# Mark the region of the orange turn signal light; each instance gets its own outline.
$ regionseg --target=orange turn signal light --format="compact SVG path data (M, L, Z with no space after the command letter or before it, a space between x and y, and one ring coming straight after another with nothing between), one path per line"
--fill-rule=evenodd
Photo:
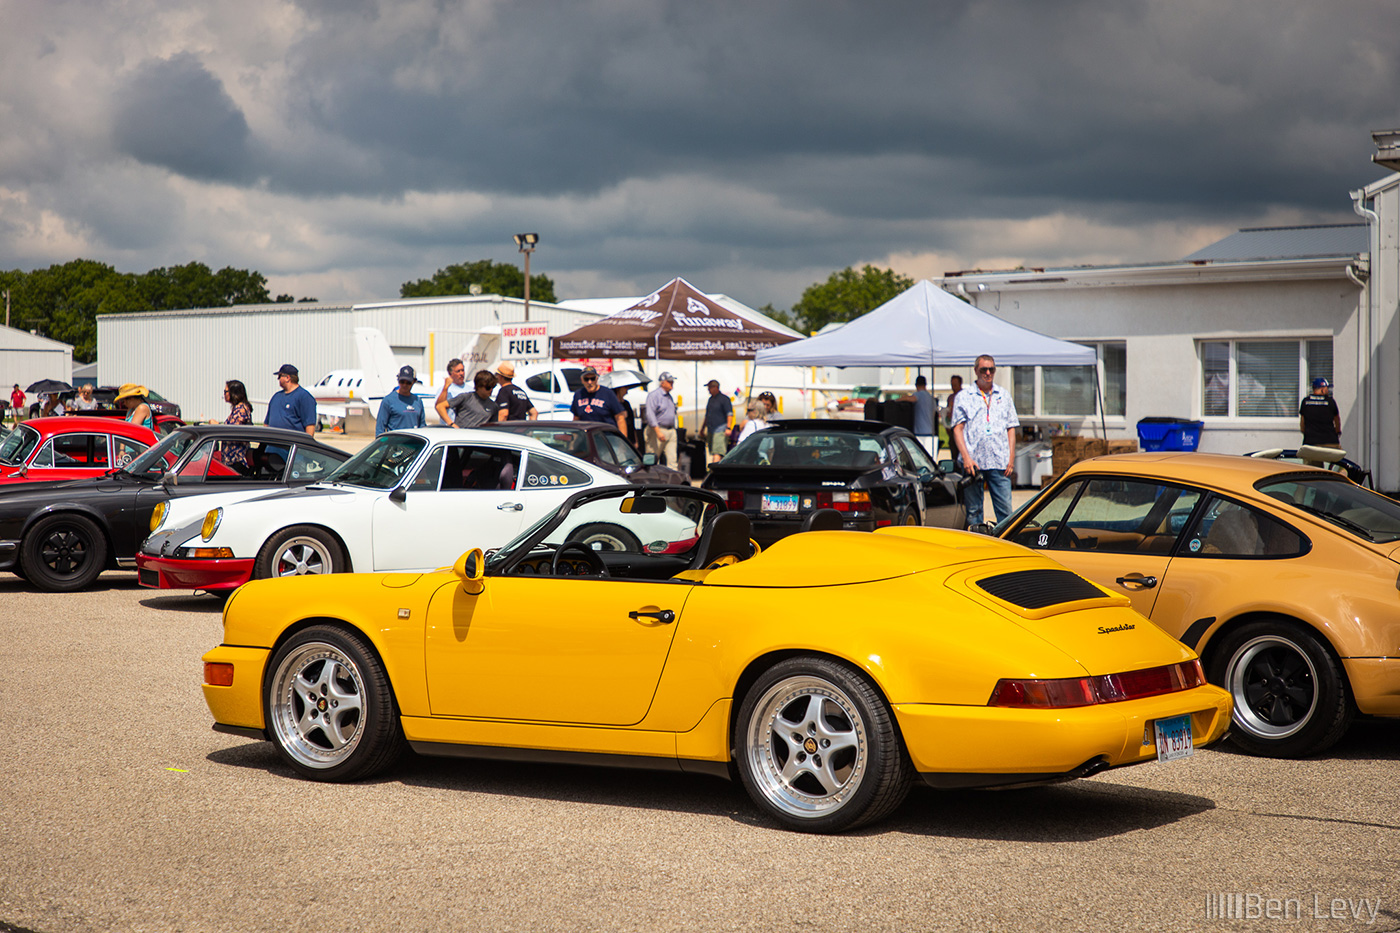
M204 662L204 683L208 685L227 687L233 685L234 675L234 664L223 662Z

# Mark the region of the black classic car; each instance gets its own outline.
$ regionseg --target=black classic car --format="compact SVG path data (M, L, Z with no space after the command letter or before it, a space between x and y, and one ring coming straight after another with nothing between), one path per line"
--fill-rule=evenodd
M150 530L152 512L169 498L203 494L256 495L271 488L316 482L349 457L349 453L311 439L306 433L258 426L203 425L180 427L126 465L103 476L80 480L26 483L0 492L0 567L26 579L38 589L54 592L77 590L90 585L104 569L134 569L137 549Z
M927 525L962 529L965 523L959 488L960 474L942 470L909 430L880 422L832 419L776 420L770 427L749 436L712 467L702 486L726 497L729 510L746 512L751 517L754 539L763 546L800 530L804 519L818 509L833 509L841 514L843 529L869 530L888 525Z
M537 421L506 421L483 424L480 428L499 429L533 438L562 452L586 461L639 484L662 484L685 485L690 483L690 477L682 471L651 462L651 456L644 457L611 425L592 422L557 422Z

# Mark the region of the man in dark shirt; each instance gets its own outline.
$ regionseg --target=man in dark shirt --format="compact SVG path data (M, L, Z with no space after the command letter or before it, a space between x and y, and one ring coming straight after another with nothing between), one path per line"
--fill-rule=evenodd
M706 410L703 428L711 463L716 462L724 456L728 449L728 433L733 414L733 406L728 396L721 392L719 381L711 379L706 385L710 394L706 404Z
M471 428L497 420L498 403L491 398L492 391L496 385L496 378L487 370L480 370L475 375L473 382L474 390L454 397L447 402L447 408L453 416L452 428Z
M625 412L612 390L600 384L598 374L595 368L590 366L584 369L581 375L582 386L574 395L571 406L573 420L615 424L619 432L626 436Z
M515 367L510 362L501 362L497 368L496 377L500 385L495 400L499 408L497 420L537 420L538 413L525 392L514 384Z
M1331 381L1324 377L1318 377L1312 381L1312 393L1301 401L1299 409L1300 425L1304 445L1340 449L1340 419L1338 407L1330 392ZM1311 465L1322 466L1322 462L1304 460Z

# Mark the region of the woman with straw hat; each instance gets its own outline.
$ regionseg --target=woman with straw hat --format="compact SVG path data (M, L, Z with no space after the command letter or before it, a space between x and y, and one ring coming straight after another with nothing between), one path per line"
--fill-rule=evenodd
M116 406L127 410L128 414L125 420L130 423L137 424L150 430L154 430L154 420L152 411L146 400L148 390L144 386L128 383L121 386L114 400Z

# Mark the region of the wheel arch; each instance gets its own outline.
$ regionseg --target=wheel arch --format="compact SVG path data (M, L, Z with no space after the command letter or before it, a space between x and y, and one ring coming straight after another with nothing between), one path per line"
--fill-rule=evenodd
M355 573L353 556L343 537L333 528L321 522L310 522L302 521L283 525L275 529L265 536L255 553L255 559L261 556L272 540L279 535L293 528L308 528L324 533L333 541L340 550L346 562L346 566L342 573Z
M1324 645L1345 675L1345 666L1341 664L1343 656L1338 650L1330 634L1326 629L1298 616L1285 612L1265 610L1254 610L1235 616L1209 630L1195 649L1208 672L1214 662L1221 646L1233 632L1246 625L1259 622L1280 621L1295 624L1307 630Z
M266 723L268 711L266 705L269 680L275 673L271 661L288 641L301 632L318 625L323 625L344 630L361 638L374 653L377 661L388 671L393 671L393 666L387 663L385 654L368 627L359 625L347 619L331 616L310 616L298 620L285 627L269 647L267 657L268 661L264 666L259 696L259 704ZM394 677L388 676L389 690L397 696Z
M107 553L103 569L114 569L118 566L110 527L104 514L90 506L80 503L71 503L59 502L45 505L31 513L25 520L20 536L21 542L25 541L37 523L54 516L75 515L93 522L102 534Z
M741 672L734 684L728 719L727 747L731 766L735 759L735 747L736 725L743 699L754 684L767 670L786 660L799 657L818 658L839 664L850 669L869 683L889 709L892 722L902 741L903 737L894 708L883 685L867 668L849 658L823 650L808 648L786 648L767 652L752 659Z

